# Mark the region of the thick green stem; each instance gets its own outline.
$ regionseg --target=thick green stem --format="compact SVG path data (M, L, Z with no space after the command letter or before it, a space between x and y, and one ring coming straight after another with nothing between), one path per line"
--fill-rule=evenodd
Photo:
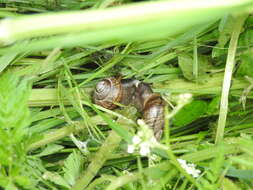
M95 177L97 173L104 164L105 162L112 153L116 147L117 147L121 140L121 138L115 131L111 131L109 134L109 135L97 153L95 154L93 159L91 163L90 163L88 167L85 171L77 181L73 187L72 190L82 190L86 188L94 177Z
M216 134L215 142L216 144L220 142L223 138L224 134L224 129L226 124L226 120L228 109L228 99L230 87L231 85L232 75L235 63L235 57L238 39L244 22L246 18L246 15L235 18L234 28L232 34L229 46L227 58L225 71L223 83L221 99L219 116L217 129Z
M223 2L218 0L207 1L199 0L192 1L182 0L166 1L160 1L139 3L130 5L124 5L120 7L96 10L80 11L40 14L20 17L13 19L6 19L0 22L0 41L4 43L10 43L14 41L28 38L32 38L40 36L44 36L77 32L83 31L85 35L82 43L95 43L116 39L118 40L123 39L126 41L140 39L150 38L173 35L195 24L205 23L205 22L219 18L225 14L237 11L246 10L247 6L252 5L252 0L232 0ZM181 24L178 24L178 20L180 20ZM63 44L69 41L63 41Z

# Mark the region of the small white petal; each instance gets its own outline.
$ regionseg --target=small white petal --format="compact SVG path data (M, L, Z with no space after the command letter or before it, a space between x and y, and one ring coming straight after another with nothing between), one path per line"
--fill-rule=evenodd
M189 167L195 168L196 165L192 163L188 164Z
M137 122L138 125L142 126L146 125L144 121L142 119L138 119Z
M135 135L132 140L133 144L137 145L138 144L141 142L141 138L139 136Z
M199 177L199 174L202 172L199 170L195 169L193 174L191 175L195 178Z
M181 159L177 159L178 162L182 165L184 165L182 167L186 165L187 165L186 160Z
M152 144L156 144L157 142L156 138L153 136L152 136L150 140L151 145ZM152 132L152 134L153 134L153 133Z
M147 156L150 152L150 151L149 147L141 147L140 150L140 154L143 156Z
M150 147L150 143L146 141L144 143L143 141L140 145L140 148L149 148Z
M128 147L127 152L131 154L132 152L133 154L135 150L135 146L131 145L128 145Z
M192 175L193 173L193 172L192 168L188 167L185 168L185 169L188 174Z
M148 155L150 152L150 144L148 142L144 142L139 145L140 147L140 154L144 156Z
M192 98L192 94L188 93L184 93L186 94L183 94L183 96L185 99L189 99Z

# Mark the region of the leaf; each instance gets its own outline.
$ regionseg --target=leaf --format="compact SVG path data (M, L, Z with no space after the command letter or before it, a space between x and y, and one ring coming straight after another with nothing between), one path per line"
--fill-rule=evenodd
M212 55L213 59L214 57L218 57L225 54L227 50L224 50L225 45L226 45L229 40L231 36L233 24L232 23L234 22L234 18L230 16L226 15L221 19L219 26L219 36L218 41L217 48L213 48Z
M31 187L31 183L29 178L26 176L19 176L15 177L15 181L18 182L16 183L23 187L26 188L30 188Z
M71 186L73 186L75 183L77 178L79 177L83 167L82 168L83 162L83 157L79 152L75 151L73 151L64 162L64 166L63 168L64 174L64 178L67 183Z
M158 179L162 177L169 172L166 170L161 170L163 169L152 167L154 168L149 168L147 175L153 179Z
M253 170L247 170L233 169L229 169L226 175L226 176L239 178L240 179L246 179L253 180Z
M50 172L48 171L43 174L43 178L48 180L56 184L67 188L70 189L70 187L68 183L66 182L64 178L57 173L55 172Z
M253 77L253 57L252 52L248 52L244 54L243 54L240 56L241 60L241 62L236 74L237 77L242 77L246 75L252 77Z
M237 186L236 185L233 181L228 179L229 178L224 178L223 181L222 186L223 188L221 189L226 190L239 190L241 189Z
M179 66L183 73L183 75L186 79L191 80L195 79L194 78L193 73L193 60L192 56L191 56L187 54L183 54L179 56L178 57L178 62ZM207 74L205 73L211 68L211 64L210 64L208 59L207 57L202 55L198 55L197 60L198 58L198 75L199 77Z
M60 145L55 144L51 144L49 145L40 153L34 156L40 157L45 156L56 153L57 152L60 150L61 150L65 147Z
M179 66L181 69L183 73L183 75L186 79L191 80L193 80L194 79L193 74L193 60L191 56L187 55L180 55L178 58L178 62Z
M11 179L6 186L6 189L16 189L15 184L17 183L22 186L26 186L30 184L30 179L26 175L26 173L22 173L25 168L26 152L26 148L28 140L28 127L31 122L30 114L27 103L30 90L27 80L20 80L14 73L6 72L0 76L0 140L0 163L7 167L1 167L3 174L6 178ZM24 174L25 176L21 175Z
M176 126L184 126L192 122L200 117L206 112L207 108L208 107L206 102L204 101L196 100L186 105L174 116L173 120L173 124Z
M18 77L13 74L6 73L1 76L0 83L0 106L1 104L0 111L0 127L8 131L12 131L12 139L13 143L18 143L26 133L26 129L30 123L30 119L29 110L27 104L28 96L30 92L27 81L25 80L19 81Z
M0 57L0 73L13 61L18 54L17 52L9 52Z
M207 111L205 112L209 115L212 115L217 113L219 109L220 103L220 96L218 96L212 99L212 100L208 105Z

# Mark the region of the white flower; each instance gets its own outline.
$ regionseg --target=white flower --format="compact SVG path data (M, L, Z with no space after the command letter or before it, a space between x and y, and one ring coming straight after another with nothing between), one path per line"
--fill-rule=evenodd
M142 126L146 125L144 121L142 119L138 119L137 122L138 125Z
M195 178L199 177L199 176L201 172L201 171L195 168L196 166L196 165L192 163L186 164L188 163L184 160L182 159L177 159L181 166L187 173L191 175Z
M154 136L153 131L144 121L139 119L137 122L138 123L140 127L138 133L137 131L137 135L133 136L132 140L131 140L132 142L129 146L128 144L128 148L127 152L130 153L132 153L136 150L138 150L141 155L144 156L150 156L151 150L151 148L155 147L159 147L165 149L167 149L168 148L158 142Z
M133 154L135 150L135 146L133 145L128 145L128 147L127 152L131 154L132 152Z
M137 135L135 135L132 140L133 144L137 145L138 144L141 142L141 138Z
M147 156L150 152L150 144L148 142L144 142L140 144L140 154L143 156Z
M177 160L181 165L184 169L184 165L185 167L187 165L186 160L181 159L177 159Z
M188 93L183 93L185 94L181 94L179 95L178 104L185 104L189 102L190 102L191 98L192 98L192 94Z

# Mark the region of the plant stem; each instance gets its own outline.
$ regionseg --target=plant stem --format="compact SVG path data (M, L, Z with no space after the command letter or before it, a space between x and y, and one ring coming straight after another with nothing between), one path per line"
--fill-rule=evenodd
M87 169L85 171L73 186L72 190L82 190L86 188L94 177L95 177L100 168L101 168L110 155L118 145L120 143L121 139L121 138L114 130L110 131L109 135L99 150L94 156L94 157L92 161L89 165Z
M6 44L19 40L41 36L44 36L77 32L83 31L87 37L83 36L84 43L95 43L116 39L120 42L120 39L130 40L145 39L144 37L158 37L172 35L193 25L207 22L221 17L222 15L237 11L245 10L248 6L253 4L251 0L232 0L223 2L218 0L207 1L199 0L192 1L180 0L168 1L161 1L138 3L131 5L125 5L118 7L105 9L82 11L72 11L56 13L39 14L30 16L24 16L13 19L4 19L0 24L0 41ZM181 24L178 24L178 20L181 20Z
M247 16L243 15L236 18L235 17L234 29L232 33L232 34L229 46L226 64L224 77L222 91L221 99L219 116L218 120L218 124L216 134L215 142L216 144L220 142L223 138L224 134L224 129L226 124L226 120L228 109L228 101L229 91L231 84L232 75L235 63L235 57L238 39L244 22Z
M33 143L28 147L28 151L30 151L45 145L56 141L62 138L71 134L85 129L84 125L77 128L72 126L67 126L53 132L46 134L43 138L38 141Z

